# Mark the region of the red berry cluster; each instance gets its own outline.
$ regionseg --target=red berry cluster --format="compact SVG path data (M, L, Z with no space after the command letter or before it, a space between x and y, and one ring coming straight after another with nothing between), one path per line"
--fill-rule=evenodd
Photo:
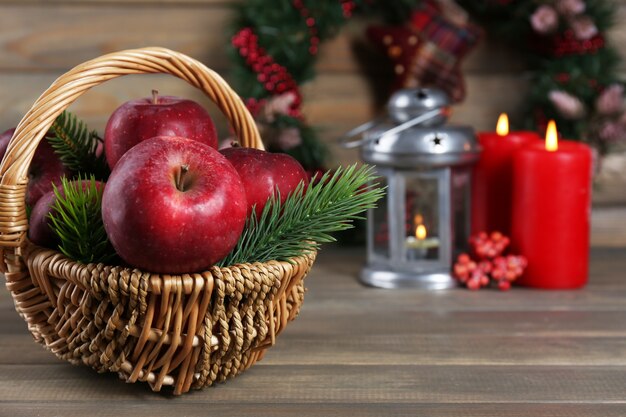
M352 0L341 0L341 4L343 15L346 19L352 17L355 7L356 9L356 3Z
M560 72L555 75L554 78L558 83L565 84L571 81L571 74L566 72Z
M522 275L527 265L526 259L522 256L509 255L507 256L500 256L495 258L491 261L492 265L491 273L491 277L498 282L499 289L504 290L510 289L511 283L517 279L518 277Z
M265 99L257 99L252 97L245 100L245 104L248 109L252 115L254 117L258 117L257 116L260 112L260 111L267 102L267 100Z
M576 55L593 54L605 46L605 40L601 33L589 39L581 40L577 38L573 30L569 29L556 35L546 42L546 37L540 36L536 36L532 43L535 50L546 55L560 57L570 55Z
M318 49L320 41L318 34L318 30L316 26L316 22L315 18L311 16L309 9L305 6L303 0L293 0L292 4L304 19L309 31L310 44L309 48L309 52L311 55L315 55L318 53Z
M457 259L457 261L454 266L454 275L458 280L472 290L477 290L484 286L488 285L490 281L488 275L490 268L489 262L476 262L470 258L468 254L462 253Z
M577 39L573 31L571 30L566 30L563 34L555 37L553 54L558 57L566 55L577 55L594 53L605 46L605 41L603 36L599 34L590 39L582 40Z
M479 259L492 259L500 255L508 246L510 242L510 239L499 232L492 232L489 236L486 232L482 232L471 237L469 241L471 247Z
M459 255L453 269L455 277L469 289L476 290L489 285L491 281L495 282L500 290L506 291L510 289L511 283L521 276L527 264L526 260L523 256L509 255L503 255L504 250L509 246L510 239L498 232L493 232L489 235L483 232L470 238L470 244L477 260L473 260L467 253Z
M241 57L245 58L246 63L257 75L257 79L271 95L280 94L290 91L294 93L296 98L291 105L289 115L293 117L301 117L300 107L302 102L302 98L297 84L285 67L275 62L271 56L263 48L258 45L258 37L251 28L247 27L242 29L233 36L231 42L233 46L237 49Z

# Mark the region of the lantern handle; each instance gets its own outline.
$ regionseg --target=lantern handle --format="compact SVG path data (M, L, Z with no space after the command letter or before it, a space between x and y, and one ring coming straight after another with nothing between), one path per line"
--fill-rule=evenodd
M364 137L359 140L349 140L368 130L382 122L382 118L378 118L356 127L340 137L337 142L343 147L350 149L362 146L363 145L372 141L380 139L385 136L399 133L413 126L418 125L434 118L440 115L445 111L444 108L438 108L429 111L390 129L377 136L373 136L366 138Z
M358 140L350 140L355 137L367 131L383 122L384 117L380 117L360 125L352 129L337 139L337 143L344 148L349 149L357 148L374 139L375 138L362 138Z

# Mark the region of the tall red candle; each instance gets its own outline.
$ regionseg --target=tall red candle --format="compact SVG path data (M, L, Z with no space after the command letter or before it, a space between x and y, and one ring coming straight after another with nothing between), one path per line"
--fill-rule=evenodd
M486 132L477 134L482 148L481 156L474 168L472 186L472 234L484 231L499 231L507 235L510 235L512 199L512 163L514 153L528 144L534 142L540 142L538 134L531 132L508 132L508 120L503 113L498 122L498 132Z
M513 162L513 212L511 241L515 251L528 259L528 266L523 276L517 281L523 285L548 289L569 289L582 287L586 284L588 275L591 194L591 172L592 154L589 147L578 142L564 141L556 144L556 128L553 124L552 145L540 143L532 144L517 152Z

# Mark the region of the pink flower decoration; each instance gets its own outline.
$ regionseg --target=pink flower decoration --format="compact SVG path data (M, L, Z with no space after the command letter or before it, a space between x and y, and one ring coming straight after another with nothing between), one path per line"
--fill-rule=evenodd
M570 22L570 26L574 32L575 36L580 40L587 40L592 38L598 34L598 29L590 17L586 16L582 16L574 19Z
M612 143L621 140L625 135L625 127L618 122L609 121L604 124L600 129L598 133L599 136L603 141Z
M584 1L580 0L558 0L555 6L559 13L566 16L572 16L580 14L584 12L586 8Z
M288 150L293 148L301 144L302 140L300 134L299 129L295 127L290 127L281 130L278 136L278 143L281 149Z
M599 114L610 115L618 113L623 109L624 99L624 86L617 84L613 84L606 88L596 100L596 108Z
M270 123L274 121L277 115L288 115L291 106L296 98L296 96L292 91L271 97L263 107L263 113L265 117L266 121Z
M535 31L540 34L547 34L552 32L556 30L558 25L558 15L554 8L550 6L546 5L542 5L535 10L535 12L531 15L530 20L532 26Z
M559 113L566 119L578 119L584 116L586 112L584 104L576 97L566 92L558 90L554 90L549 93L548 97Z

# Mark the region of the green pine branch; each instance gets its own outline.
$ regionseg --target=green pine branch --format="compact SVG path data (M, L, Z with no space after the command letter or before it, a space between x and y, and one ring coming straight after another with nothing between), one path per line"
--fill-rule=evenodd
M104 153L101 148L98 155L99 146L104 142L98 135L96 131L89 131L85 123L68 111L64 111L55 121L50 129L53 136L48 139L57 154L65 166L75 173L85 175L93 174L97 180L106 181L110 172Z
M54 185L56 200L49 216L51 227L60 240L59 250L68 257L81 263L107 263L115 260L117 256L107 236L101 216L101 204L104 187L98 187L94 175L88 179L82 180L80 175L76 181L72 181L62 178L61 191Z
M286 260L318 247L320 243L330 242L335 240L331 233L351 228L353 220L362 219L360 215L364 210L374 207L377 200L382 197L384 190L373 185L374 176L372 167L353 165L345 169L339 168L333 174L327 173L307 187L302 184L281 204L279 195L274 195L267 203L259 219L253 213L248 219L243 233L234 249L219 265L223 266L249 262L263 262L271 260Z

